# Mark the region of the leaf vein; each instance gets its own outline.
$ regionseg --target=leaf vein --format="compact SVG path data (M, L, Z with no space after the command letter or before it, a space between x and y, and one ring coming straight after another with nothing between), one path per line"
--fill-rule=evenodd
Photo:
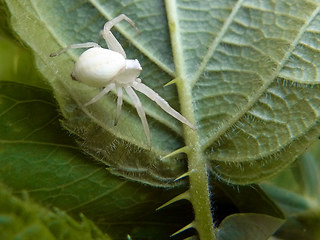
M227 120L227 124L226 124L221 128L218 130L214 136L208 138L206 142L201 146L202 150L204 150L208 148L214 142L218 139L226 132L228 131L229 127L233 125L252 107L274 80L278 77L279 73L285 64L288 60L295 48L299 43L303 35L306 31L307 28L319 13L320 9L320 8L319 4L315 10L314 10L312 14L302 27L296 37L293 41L285 55L282 59L281 64L279 64L277 68L274 70L274 74L270 77L269 81L265 81L265 82L261 88L255 93L249 102L230 119Z
M190 83L191 87L194 86L195 83L204 70L209 60L217 48L221 41L224 35L231 24L236 14L239 10L244 0L238 0L230 15L225 22L221 30L209 48L207 53L204 57L199 67Z

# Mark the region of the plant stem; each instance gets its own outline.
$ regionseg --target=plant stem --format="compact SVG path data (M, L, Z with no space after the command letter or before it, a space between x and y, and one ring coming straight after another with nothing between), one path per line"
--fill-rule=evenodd
M215 240L211 209L207 170L207 165L205 160L202 154L201 149L199 143L199 137L196 131L186 126L185 127L185 136L186 146L190 147L187 153L188 157L189 185L190 201L193 206L195 217L194 222L194 226L198 232L200 240ZM179 94L181 105L181 110L184 115L192 122L194 122L194 114L191 98L191 89L188 89L190 86L183 81L179 81L177 85Z
M207 169L207 164L203 156L199 142L198 132L185 125L184 127L184 136L186 145L189 149L187 153L188 157L189 180L190 186L189 190L190 196L190 201L193 205L195 217L193 226L197 231L201 240L215 240L209 193ZM181 43L179 29L176 0L165 0L172 47L176 73L176 82L179 95L180 105L182 114L192 123L195 123L194 108L192 102L192 90L186 78L186 75L184 69L184 64L183 51L181 47Z

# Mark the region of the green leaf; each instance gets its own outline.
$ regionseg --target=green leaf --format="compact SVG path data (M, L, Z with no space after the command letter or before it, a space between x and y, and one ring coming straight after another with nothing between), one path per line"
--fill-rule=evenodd
M262 187L282 210L283 210L286 216L287 220L276 233L276 236L282 239L304 239L309 240L318 239L320 236L319 226L320 222L320 196L319 192L320 176L320 166L317 154L319 147L319 141L307 153L300 157L294 165L271 180L267 183L262 185Z
M180 1L168 1L167 8L173 51L172 58L166 19L166 14L163 3L156 1L126 3L117 1L92 1L81 5L76 1L34 1L7 2L13 13L13 26L36 53L39 68L53 86L57 100L66 119L66 126L83 140L85 149L100 160L110 165L115 173L160 186L182 173L184 168L180 160L174 159L168 163L159 161L160 157L184 145L182 128L147 98L141 97L148 116L152 135L152 150L148 150L140 121L130 101L126 100L119 126L113 127L115 108L114 97L110 96L87 108L81 105L97 94L96 90L69 80L72 64L80 52L71 52L55 59L48 58L49 54L72 43L98 40L98 34L106 20L124 12L138 24L141 34L136 33L129 24L121 23L116 27L127 40L119 37L130 58L138 58L144 70L141 77L145 83L164 96L175 108L179 105L176 90L173 86L161 88L174 77L181 79L183 86L178 85L179 96L182 101L181 110L189 119L197 122L197 134L187 134L191 129L185 129L186 141L198 145L203 157L211 162L211 169L222 178L239 183L253 182L274 174L287 166L314 141L319 132L318 126L319 108L319 87L310 87L318 84L318 43L314 41L317 37L319 7L316 2L291 0L289 4L268 2L232 1L221 3L202 2L197 4ZM120 153L125 161L119 162L117 157ZM176 71L173 72L173 57Z
M6 9L3 3L0 2L0 61L0 81L13 81L22 83L47 89L49 88L49 85L39 76L39 72L35 69L34 61L30 53L24 47L19 44L10 31L8 24L9 20L8 17L9 13L7 13ZM24 81L26 76L29 76L28 82Z
M309 204L308 200L297 194L293 192L274 186L267 184L262 184L263 189L281 208L284 212L289 213L297 213L302 212L306 210L310 207L310 202Z
M211 192L215 194L212 198L213 214L215 218L215 221L219 220L219 215L224 214L223 218L228 214L239 213L258 213L268 215L279 218L284 218L282 211L278 207L263 191L258 185L238 186L228 185L221 182L214 182L210 182Z
M320 191L319 187L320 179L319 169L319 165L312 155L311 153L307 153L303 155L302 155L300 159L298 160L296 165L298 165L292 168L293 175L299 187L300 193L311 199L318 200L319 203L320 201ZM301 180L303 181L298 181Z
M279 230L277 231L276 236L280 238L281 239L297 239L312 240L319 239L320 237L320 232L319 228L320 224L320 208L316 209L313 209L300 214L291 216Z
M1 53L0 58L1 65L0 66L0 81L13 81L17 82L24 83L25 76L30 76L29 80L27 84L32 86L36 86L47 89L49 88L48 84L44 82L42 78L39 75L34 66L33 60L30 56L30 53L25 50L24 48L17 46L17 44L8 37L0 36L0 49Z
M226 218L216 230L217 231L216 235L218 240L266 240L283 224L283 220L281 219L261 214L235 214ZM263 228L260 227L263 226Z
M270 197L274 199L279 206L284 210L287 215L291 215L300 214L311 209L317 209L320 205L320 192L319 188L320 180L320 165L313 156L312 152L308 152L297 159L296 163L291 168L284 171L268 182L261 185L262 187ZM318 142L315 146L319 146Z
M59 115L56 111L54 101L48 91L30 86L9 82L0 82L1 101L0 108L0 124L1 128L0 145L0 180L14 190L16 194L26 191L31 197L46 206L57 207L66 211L73 216L83 213L104 228L108 228L111 235L121 239L125 238L126 234L131 233L133 238L141 235L146 236L148 231L152 231L152 239L164 239L190 218L184 208L179 208L163 215L154 211L163 203L179 193L182 189L164 190L150 187L118 178L108 173L103 165L97 164L92 164L92 160L82 154L70 136L66 136L66 132L61 129L58 119Z
M319 116L320 111L319 96L319 29L319 0L261 1L240 0L220 1L186 1L178 0L156 1L117 1L93 0L87 1L39 0L7 1L12 17L13 28L34 52L38 68L51 85L64 119L63 125L78 136L81 148L107 166L111 172L129 179L155 186L167 187L178 185L184 181L171 181L188 170L190 188L187 192L193 205L197 230L201 239L214 239L209 200L207 169L226 182L244 184L258 182L274 175L292 163L320 135ZM139 95L148 117L151 133L152 149L148 146L140 120L130 100L126 98L119 124L115 127L113 123L116 107L114 93L87 108L82 105L96 95L98 90L70 80L70 75L74 62L82 51L71 51L54 59L48 58L49 54L74 43L96 41L104 23L124 12L136 23L140 30L140 35L125 22L117 25L113 32L126 51L128 58L139 60L143 68L141 76L142 81L157 92L198 127L196 131L182 125L164 112L149 99ZM182 146L186 153L166 159L161 158ZM174 78L176 86L161 87Z
M179 159L172 159L168 161L159 161L160 157L183 145L181 127L168 116L148 101L142 99L148 113L151 112L155 120L149 119L153 140L151 152L147 146L140 121L132 104L125 104L118 127L113 126L115 107L114 97L110 96L88 108L84 108L82 104L97 94L97 90L69 80L73 62L78 54L72 53L54 59L47 57L53 52L71 43L87 41L98 38L98 34L105 20L99 13L97 9L91 7L87 4L78 6L75 2L39 1L33 4L26 2L9 3L9 7L16 12L13 16L13 24L18 32L22 30L21 34L26 33L19 16L23 11L26 18L24 23L28 28L28 35L24 40L32 47L36 54L39 68L48 79L53 87L62 112L66 120L64 124L69 129L79 135L83 142L83 147L91 154L111 166L110 171L152 184L165 186L169 185L169 180L173 180L178 174L182 174L185 170L185 164ZM178 104L176 91L173 86L163 89L163 85L171 79L169 75L146 57L142 59L139 51L132 46L128 53L132 58L138 57L145 70L142 77L148 79L148 83L159 93L168 93L174 106ZM130 29L130 25L122 24L133 37L137 35L134 29ZM75 26L79 35L73 38L76 34L72 33L70 26ZM139 22L140 31L147 33L143 27L143 22ZM155 4L151 9L158 12L159 4ZM90 12L94 16L92 20L86 17ZM106 11L111 13L113 9L108 7ZM42 38L34 37L40 33ZM156 16L154 24L159 21ZM139 38L144 39L143 32ZM88 39L80 38L86 35ZM56 21L63 18L63 22ZM42 16L41 22L38 15ZM119 4L114 1L114 5ZM149 19L144 20L149 23ZM49 27L49 23L54 25ZM148 12L153 11L149 8Z
M38 239L55 240L53 239L66 240L78 239L89 240L112 240L109 236L103 233L89 220L83 216L81 216L81 221L77 222L65 213L57 209L53 212L38 205L30 201L23 201L15 197L0 183L0 239L22 239L27 240Z

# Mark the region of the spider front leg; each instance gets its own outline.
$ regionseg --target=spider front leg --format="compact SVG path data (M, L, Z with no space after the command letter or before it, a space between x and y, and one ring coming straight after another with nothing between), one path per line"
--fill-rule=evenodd
M144 109L143 108L141 103L137 95L130 86L125 87L125 89L135 106L142 123L147 140L149 146L151 146L150 136L150 132Z
M125 58L126 58L126 54L120 43L118 41L114 36L111 31L110 31L112 27L121 21L124 20L128 22L138 31L137 27L136 27L134 22L124 14L121 14L115 18L105 23L104 28L100 33L105 40L109 49L116 52L120 53Z
M100 45L94 42L87 42L85 43L73 44L68 46L65 48L57 52L53 53L50 54L50 57L54 57L59 55L69 50L70 49L87 48L97 47L101 47Z
M154 91L150 88L144 84L143 83L142 84L140 79L138 79L132 83L132 87L138 91L142 93L159 105L163 110L181 122L189 126L190 128L195 129L196 129L188 120L170 106L167 101L166 101L161 97Z

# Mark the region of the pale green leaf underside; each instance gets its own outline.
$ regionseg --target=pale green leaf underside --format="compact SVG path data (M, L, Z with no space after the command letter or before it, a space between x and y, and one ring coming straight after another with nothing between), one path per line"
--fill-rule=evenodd
M314 140L319 132L318 122L320 111L319 67L320 47L319 1L303 1L299 0L285 1L203 1L196 3L176 0L175 9L170 9L167 13L176 14L178 20L176 38L181 50L176 53L176 58L185 60L177 61L181 79L189 83L192 89L194 113L197 123L200 145L207 159L212 160L212 168L223 178L237 182L250 182L274 174L279 166L286 166ZM235 170L232 166L241 170Z
M9 7L14 13L13 23L16 30L33 49L37 57L38 67L48 78L53 88L65 119L64 125L81 138L83 149L109 165L112 172L152 184L167 186L178 174L182 174L185 170L185 164L179 159L161 161L160 157L183 145L181 126L153 103L143 96L140 98L146 111L149 116L148 120L151 131L152 151L149 150L140 120L130 101L125 102L118 126L113 125L116 108L115 95L110 94L96 104L84 109L83 104L87 102L97 94L98 90L72 81L70 77L74 62L81 51L70 52L55 58L49 58L49 54L73 43L99 40L99 32L106 20L105 15L115 14L111 18L123 12L134 19L142 33L138 35L130 25L125 23L119 23L119 29L127 34L128 38L140 37L146 39L145 44L150 45L141 52L121 36L119 38L126 51L128 58L138 58L144 70L141 78L158 93L166 98L173 107L178 108L177 92L174 86L163 88L164 84L172 80L172 55L167 55L167 51L171 52L167 30L166 35L160 34L162 28L167 29L166 25L157 25L161 18L165 17L164 10L157 14L151 16L157 18L153 21L148 17L152 9L145 9L144 13L140 11L141 21L133 18L123 5L119 13L115 12L110 8L119 9L118 2L99 4L85 3L81 1L24 1L20 2L8 3ZM154 49L163 49L159 51L166 56L166 61L161 61L162 56L155 55L158 59L153 56ZM150 5L156 11L165 6L159 3ZM150 40L150 36L162 38L156 44L160 47L155 48L156 43ZM143 28L151 32L144 37ZM128 2L128 9L134 6ZM146 24L142 23L145 18ZM135 40L141 44L141 41Z
M15 29L35 51L39 68L51 83L66 121L65 125L84 140L83 146L91 154L110 165L116 173L153 184L162 184L184 172L183 161L175 160L161 162L159 157L184 145L184 142L196 142L202 152L200 156L210 161L211 169L227 180L242 183L256 181L273 174L287 165L311 143L319 133L320 95L319 83L320 53L320 28L319 1L303 0L277 1L265 0L191 1L169 0L165 10L163 1L76 1L51 1L30 0L9 3L9 7L14 14ZM136 22L141 31L140 35L125 22L118 25L116 35L126 51L129 58L138 58L143 68L141 79L167 100L174 108L179 109L177 90L172 86L162 88L164 84L176 77L181 78L192 91L192 106L188 107L181 101L181 112L187 116L194 116L198 139L189 139L189 134L184 135L181 125L166 114L148 99L140 96L147 113L152 137L152 150L148 150L140 121L130 101L126 101L118 127L114 127L115 99L112 94L88 108L81 106L96 94L96 90L71 81L69 75L72 70L73 62L80 52L74 51L54 59L47 58L49 54L72 43L91 41L98 41L98 34L106 20L113 18L121 13L125 13ZM171 37L169 33L166 13L174 20L174 25L170 26ZM180 98L186 97L186 93L178 89ZM170 38L173 44L171 51Z

